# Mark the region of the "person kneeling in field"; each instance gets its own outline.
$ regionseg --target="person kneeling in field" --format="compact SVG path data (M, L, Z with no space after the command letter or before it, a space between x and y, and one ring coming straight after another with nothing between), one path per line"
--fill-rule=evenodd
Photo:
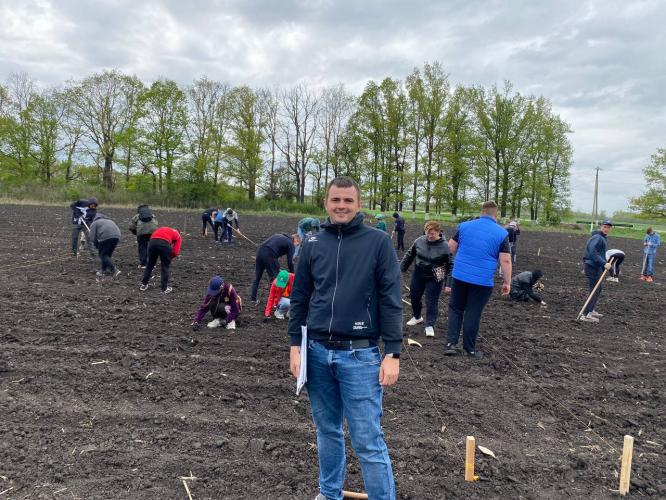
M611 249L606 252L606 260L611 264L611 268L609 270L609 276L606 281L619 282L620 266L623 261L625 257L625 253L618 249Z
M225 283L221 276L214 276L210 281L203 300L196 313L192 325L192 331L198 331L202 326L202 321L209 311L214 319L206 325L210 328L224 327L227 329L236 329L236 321L242 309L242 301L231 283Z
M271 311L275 310L274 314L276 318L283 319L289 315L290 301L290 297L294 279L294 273L291 273L286 270L281 270L271 285L270 292L265 311L264 323L270 318Z
M536 294L534 290L544 288L540 281L543 275L541 270L529 271L525 271L518 274L513 277L511 282L510 301L526 302L530 300L530 299L542 305L546 305L539 295Z

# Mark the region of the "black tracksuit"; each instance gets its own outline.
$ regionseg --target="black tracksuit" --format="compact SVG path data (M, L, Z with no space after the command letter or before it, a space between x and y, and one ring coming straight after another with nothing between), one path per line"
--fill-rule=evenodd
M291 238L287 234L281 233L273 235L264 241L257 250L255 265L255 279L252 284L250 296L250 301L256 301L259 284L265 270L268 276L269 284L274 280L280 269L278 258L286 254L289 273L294 273L293 258L295 250L295 246Z

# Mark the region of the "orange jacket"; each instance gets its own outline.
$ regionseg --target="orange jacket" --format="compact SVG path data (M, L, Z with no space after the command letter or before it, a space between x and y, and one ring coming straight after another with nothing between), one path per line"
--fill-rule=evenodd
M282 297L289 297L291 293L294 279L294 273L289 273L289 280L285 288L281 288L276 285L276 280L274 279L271 285L270 292L265 311L265 316L270 316L272 309L276 307Z

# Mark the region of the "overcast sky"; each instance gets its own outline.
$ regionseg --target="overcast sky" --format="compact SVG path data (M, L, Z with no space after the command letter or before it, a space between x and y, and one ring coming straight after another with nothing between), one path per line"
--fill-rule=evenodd
M573 208L590 211L595 167L601 167L599 208L610 212L626 208L628 197L639 194L643 188L642 170L657 147L666 147L666 28L666 1L611 0L505 1L467 0L396 1L388 0L235 1L173 0L0 0L0 81L13 72L26 72L44 85L55 85L113 67L140 77L145 83L164 76L186 85L202 75L233 84L264 85L288 85L299 82L315 85L341 83L358 94L369 79L401 78L425 62L440 61L453 84L499 84L509 79L520 93L545 95L574 131L570 138L575 148L571 183Z

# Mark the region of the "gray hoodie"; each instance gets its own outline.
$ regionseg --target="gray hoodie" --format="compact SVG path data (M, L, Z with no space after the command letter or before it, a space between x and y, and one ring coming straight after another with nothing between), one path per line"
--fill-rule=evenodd
M116 238L120 240L121 236L121 232L118 226L107 216L101 213L97 213L93 222L90 227L90 238L97 247L98 243L109 239Z

